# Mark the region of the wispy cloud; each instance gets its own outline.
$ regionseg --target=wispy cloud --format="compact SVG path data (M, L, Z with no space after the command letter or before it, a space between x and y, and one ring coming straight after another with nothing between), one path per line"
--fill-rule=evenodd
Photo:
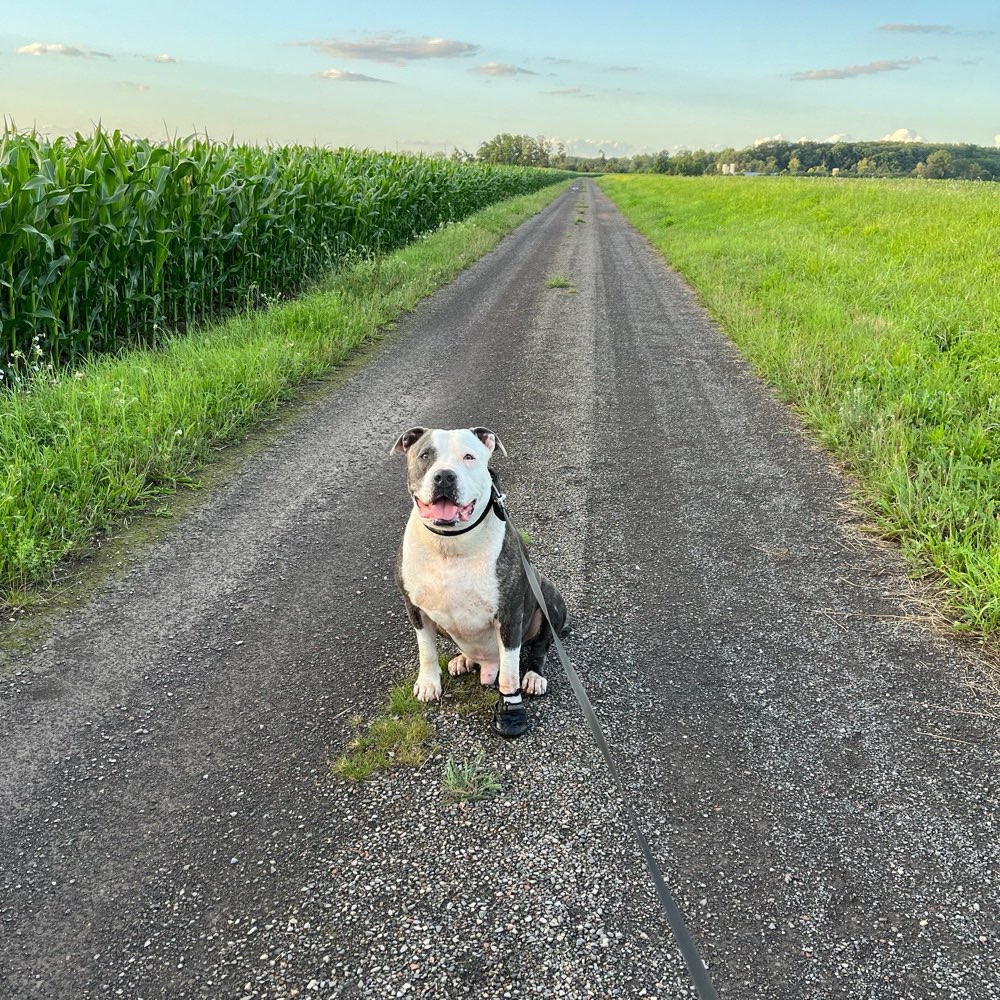
M898 24L884 24L879 26L879 30L890 32L928 34L949 34L954 32L953 27L946 25L918 24L896 23Z
M566 150L570 155L585 156L594 156L603 151L608 156L624 156L629 155L635 150L634 146L618 140L609 138L603 139L575 137L562 139L554 138L554 142L562 142Z
M911 67L927 60L919 57L912 57L902 60L881 60L862 65L852 65L841 68L820 69L803 71L792 74L791 79L798 81L806 81L855 78L859 76L886 72L907 70Z
M495 77L508 77L522 74L527 75L539 75L534 71L530 70L510 64L502 63L488 63L472 68L469 72L475 72L483 75Z
M315 74L321 78L335 81L348 82L363 82L392 83L393 81L377 78L363 74L350 72L337 69L329 69Z
M548 56L544 57L545 61L555 65L570 65L576 61L572 59Z
M335 39L317 40L293 43L314 48L328 55L340 58L356 59L403 66L411 60L450 58L470 55L478 51L478 45L461 41L427 37L419 38L403 37L386 33L358 42Z
M564 88L560 88L541 92L548 95L562 95L567 96L578 95L582 92L580 87L568 87Z
M84 58L96 57L103 58L113 58L109 53L84 49L78 47L61 44L49 44L37 42L20 47L16 50L17 54L28 55L37 57L45 55L59 55Z
M151 86L140 82L123 80L119 82L119 86L126 89L142 92L147 92L151 90Z
M166 53L162 53L154 56L145 56L144 58L148 61L161 64L176 64L178 60Z
M639 68L638 66L630 65L613 65L605 68L605 72L624 72L628 73L633 72L637 72Z

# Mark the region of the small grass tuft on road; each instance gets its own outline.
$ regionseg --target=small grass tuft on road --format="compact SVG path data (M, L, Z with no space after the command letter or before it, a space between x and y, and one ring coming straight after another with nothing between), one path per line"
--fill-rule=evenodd
M439 659L442 683L441 701L431 705L423 705L413 694L415 673L391 689L381 711L369 721L358 715L351 720L354 734L345 752L332 765L333 772L346 780L363 781L380 773L401 766L419 768L440 749L436 741L437 731L430 719L431 713L439 711L465 718L489 712L499 697L495 688L483 688L475 671L453 678L446 669L451 654L441 652Z
M452 798L462 802L483 800L500 794L502 787L498 772L486 764L486 756L483 750L471 758L463 761L456 760L453 755L449 755L444 768L443 783L446 793Z
M566 289L574 293L578 291L572 281L563 275L557 274L549 278L546 282L546 287L556 289Z
M411 694L415 677L411 677L391 690L382 712L366 724L362 718L353 719L355 734L345 753L332 764L334 774L351 781L362 781L379 772L400 766L420 767L434 751L436 731L428 719L425 707Z

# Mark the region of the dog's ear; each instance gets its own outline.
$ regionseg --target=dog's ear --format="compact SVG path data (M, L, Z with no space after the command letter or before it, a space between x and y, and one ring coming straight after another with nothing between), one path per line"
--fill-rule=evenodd
M483 427L475 427L470 429L481 441L491 453L491 455L497 447L506 458L507 453L503 444L497 435L487 428Z
M402 433L396 441L391 449L390 454L403 454L422 436L427 433L427 429L422 427L413 427Z

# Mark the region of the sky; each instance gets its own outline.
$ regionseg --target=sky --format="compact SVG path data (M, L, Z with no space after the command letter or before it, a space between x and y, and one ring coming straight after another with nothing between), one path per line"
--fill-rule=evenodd
M380 0L346 3L329 0L219 2L184 0L148 5L122 0L5 0L0 22L0 113L16 127L54 133L91 132L95 123L150 138L197 133L258 143L300 143L425 152L475 149L498 132L547 136L577 155L624 155L661 150L741 148L768 138L870 140L891 137L1000 146L1000 4L975 0L883 2L879 0L743 0L571 3Z

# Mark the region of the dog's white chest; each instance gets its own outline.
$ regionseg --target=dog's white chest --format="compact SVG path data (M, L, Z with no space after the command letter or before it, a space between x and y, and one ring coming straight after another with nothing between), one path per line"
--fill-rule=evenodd
M464 653L485 652L484 647L496 647L494 624L499 602L499 586L496 569L502 538L485 537L484 544L461 546L457 551L445 552L436 542L421 537L420 533L427 530L417 524L417 530L404 543L401 567L401 577L410 600L436 623L438 627L448 633Z

